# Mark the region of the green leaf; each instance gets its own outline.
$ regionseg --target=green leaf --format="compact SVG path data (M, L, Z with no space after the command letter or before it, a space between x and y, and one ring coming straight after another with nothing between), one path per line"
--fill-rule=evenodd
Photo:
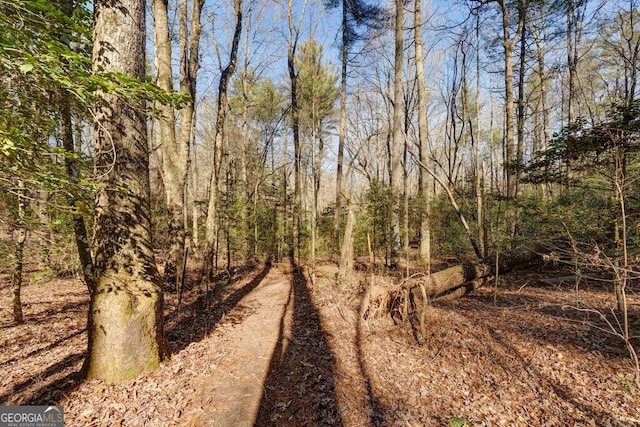
M454 427L465 427L469 425L467 420L465 418L453 416L449 418L449 426Z
M0 153L4 155L5 156L9 156L12 152L16 150L15 143L10 139L5 137L4 139L3 137L0 146Z
M26 74L32 71L34 67L33 64L29 63L25 63L21 65L20 64L19 70L24 74Z

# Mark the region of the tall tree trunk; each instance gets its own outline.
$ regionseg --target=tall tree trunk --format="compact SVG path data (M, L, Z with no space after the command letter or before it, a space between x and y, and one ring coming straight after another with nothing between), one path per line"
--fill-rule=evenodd
M321 186L322 174L322 163L324 156L324 140L322 137L320 128L316 131L318 147L316 162L317 162L317 167L314 173L314 204L316 212L316 219L321 218L321 214L319 198Z
M288 228L288 221L289 217L288 212L290 208L290 203L288 203L288 184L289 172L287 172L288 155L287 150L288 144L286 136L283 139L283 144L281 152L282 157L281 161L283 165L282 172L282 196L283 204L281 214L282 215L281 220L282 225L281 232L278 239L278 252L277 257L279 261L284 255L285 248L287 244L287 239L289 239L289 244L293 245L292 234ZM288 248L288 255L293 255L293 246ZM290 261L294 261L292 257Z
M424 73L424 64L422 34L422 25L421 0L415 0L414 23L415 38L416 74L418 89L418 127L419 135L420 161L425 165L429 166L429 159L427 109L426 105L427 101L426 85L426 81ZM428 181L428 173L422 168L420 168L419 179L419 187L423 208L421 213L420 226L420 256L423 262L429 265L431 256L430 221L430 187Z
M249 200L248 196L250 193L248 186L247 165L247 151L249 147L248 114L249 107L247 74L248 70L247 60L245 56L245 63L243 77L241 81L242 89L242 95L241 132L241 146L239 151L240 177L241 182L240 189L241 219L240 235L241 245L241 252L244 259L245 263L252 259L255 259L256 254L251 258L248 245L250 239L249 236L249 221L248 212ZM245 38L245 53L247 52L247 43Z
M515 196L516 186L513 174L509 164L513 162L515 158L514 153L514 113L513 109L514 105L513 90L513 63L512 58L515 40L512 40L509 35L509 9L504 0L501 3L503 22L503 41L505 72L504 76L505 92L505 136L506 156L505 160L506 166L505 173L507 181L507 189L506 193L509 198Z
M505 72L504 76L505 92L505 153L504 166L507 184L506 192L507 198L512 198L516 196L517 190L517 176L514 172L513 168L516 158L514 151L515 147L514 132L514 106L513 83L513 53L516 41L519 39L524 27L524 19L527 6L527 0L520 1L518 5L519 16L517 29L512 38L510 35L510 19L509 6L505 0L500 0L499 3L502 13L503 23L503 41ZM516 210L510 207L507 211L506 220L506 225L507 233L513 238L515 234L516 220Z
M74 194L68 199L73 211L72 220L76 245L83 277L85 283L90 290L95 288L94 266L92 256L90 242L85 223L84 218L79 212L77 205L79 201ZM60 108L62 141L65 152L69 154L76 153L73 136L73 130L70 103L67 96L62 96ZM65 156L65 163L67 174L72 184L78 184L79 180L79 173L77 164L71 155Z
M522 17L523 23L523 28L520 35L520 47L518 81L517 119L517 133L516 156L517 170L515 171L516 191L517 194L521 171L520 165L522 165L524 160L523 156L524 146L524 136L525 114L526 105L525 104L525 82L526 60L526 36L527 28L526 15Z
M234 0L235 25L228 65L222 71L218 88L218 97L214 145L212 152L212 171L210 179L208 211L206 221L205 237L204 278L210 282L213 278L214 257L216 259L216 245L218 230L218 182L222 153L222 147L224 139L224 129L228 100L227 93L229 81L235 70L239 43L242 30L242 0Z
M160 112L156 123L158 143L162 156L162 176L165 192L168 214L168 235L171 242L165 265L164 276L165 286L172 290L176 290L176 276L184 246L183 207L184 182L181 186L180 178L186 167L183 157L185 150L177 144L175 129L175 115L173 106L156 102L155 108ZM172 52L169 30L168 5L168 0L153 0L155 47L155 57L157 72L157 85L169 94L173 93Z
M25 222L26 210L26 203L25 196L26 191L24 181L19 178L17 191L18 195L18 210L17 215L18 231L18 235L14 257L15 257L14 268L12 275L12 296L13 316L16 324L22 324L24 321L21 299L22 280L24 257L24 248L28 232Z
M575 121L576 97L579 81L578 77L579 49L582 36L584 19L589 0L566 0L567 18L567 62L569 73L569 92L567 102L567 111L568 125L571 125Z
M546 46L545 3L537 4L536 14L531 21L529 28L530 33L536 45L535 56L537 64L534 71L539 81L539 100L535 114L535 124L536 134L533 140L532 152L535 153L541 149L545 151L548 147L550 139L549 128L549 111L547 102L547 90L548 86L546 64L545 58L546 54ZM548 183L540 187L535 191L544 196L550 194L550 184Z
M615 197L620 209L620 215L619 224L616 220L616 225L619 229L620 237L617 244L622 253L622 266L619 259L615 259L615 272L614 289L617 301L618 310L621 315L627 317L627 304L625 290L629 268L629 262L627 238L627 213L625 203L625 181L626 177L625 172L624 157L618 144L614 141L614 159L615 163L614 170L614 185ZM624 336L628 339L628 319L624 319Z
M404 36L403 27L404 17L403 0L396 0L395 33L394 87L393 98L393 144L391 152L391 187L393 199L391 226L391 264L397 264L400 248L400 196L402 193L402 181L403 173L402 156L404 145L403 125L404 121L403 79L404 43Z
M312 124L311 148L312 188L312 199L311 226L311 275L313 283L315 285L316 251L316 231L318 215L318 200L320 173L319 162L315 147L317 138L315 124ZM314 103L315 99L312 99L312 112L315 108ZM312 123L315 123L315 117L312 117ZM314 112L311 116L315 116Z
M575 0L567 0L566 4L567 12L566 20L567 22L567 63L569 72L568 81L567 115L567 124L570 125L574 122L574 110L575 86L577 67L577 58L575 54L575 48L576 42L575 37L576 33L575 10Z
M74 233L83 279L89 290L95 288L95 282L94 269L90 242L85 223L84 218L79 212L78 199L74 194L77 189L73 189L72 195L69 199L69 203L73 211L72 218ZM72 120L71 104L68 91L63 90L59 101L60 107L60 125L63 148L67 154L64 159L67 174L71 182L75 187L79 182L79 172L77 163L71 154L76 153L76 148L74 142L74 132ZM74 4L72 0L66 0L63 6L63 11L67 17L73 16Z
M46 227L41 231L43 240L40 246L40 256L41 260L40 263L42 269L55 269L57 268L51 255L51 248L50 248L55 241L54 233L51 227ZM37 200L35 214L38 220L42 224L48 224L51 219L50 215L47 209L51 198L51 192L47 190L39 190L37 193ZM76 205L71 205L72 209Z
M294 25L293 14L293 1L289 0L288 7L288 21L289 29L287 61L288 73L290 80L291 102L292 127L294 150L294 195L293 216L292 239L292 245L291 249L292 261L298 264L300 255L301 197L301 152L299 124L300 120L299 116L298 95L298 74L295 63L295 59L300 32L299 27ZM300 22L304 13L304 6L301 15Z
M476 74L475 125L475 137L472 138L475 143L473 149L475 176L476 208L477 233L477 241L479 250L483 257L487 257L486 226L484 208L484 163L480 155L480 17L477 13L476 20Z
M340 245L340 233L342 210L342 188L343 174L344 148L346 133L346 101L347 79L348 48L349 44L348 33L348 17L346 1L342 0L342 35L341 58L341 73L340 96L340 112L339 131L337 161L336 178L336 194L335 209L334 232L334 240L336 245Z
M355 220L351 199L349 195L345 194L344 196L347 203L347 220L345 226L344 238L342 244L341 250L340 252L341 256L340 260L338 278L343 279L349 275L353 268L353 231Z
M179 0L178 5L178 15L180 40L179 44L180 54L180 91L189 94L189 98L180 111L180 131L176 138L178 150L180 169L176 171L178 182L176 192L181 190L181 198L180 203L176 204L176 208L181 210L180 218L183 224L176 239L173 243L172 250L175 250L176 272L165 270L165 283L173 281L177 288L181 287L184 280L183 274L186 261L184 257L187 252L185 248L186 230L186 211L185 206L190 150L193 132L195 125L195 109L197 74L200 64L200 42L202 31L201 15L205 0L193 0L190 27L188 31L187 8L187 0Z
M88 322L88 350L83 370L87 377L118 383L156 369L162 360L169 356L170 350L163 329L163 299L162 284L156 267L151 243L150 198L146 119L144 103L98 90L94 110L95 146L95 174L100 189L96 195L95 220L95 257L96 287L92 289ZM108 0L96 0L94 4L95 11L93 56L95 73L119 73L140 81L144 81L145 59L145 9L143 0L121 0L117 5Z
M199 217L200 213L199 202L199 181L197 153L195 139L192 137L192 150L191 148L192 156L191 166L192 180L191 190L192 198L192 228L191 235L193 247L194 250L199 250L200 243L199 238Z
M540 107L542 115L541 131L541 137L537 139L542 140L542 149L547 149L549 141L549 114L547 104L547 87L546 76L545 53L545 41L546 37L544 28L539 28L534 24L531 28L531 33L536 44L536 54L537 66L536 70L540 84ZM540 14L538 18L540 22L545 22L544 8L541 5L540 10ZM540 147L536 147L535 151Z
M180 132L176 134L174 108L170 105L156 105L161 114L158 121L160 144L163 156L163 178L166 195L168 215L168 231L171 241L164 272L165 285L174 291L182 281L181 273L182 269L186 235L185 198L185 188L187 183L189 154L193 124L196 87L196 77L199 64L199 47L201 32L201 12L204 2L200 0L194 1L191 17L191 30L188 29L187 4L186 0L179 0L177 10L179 38L180 73L180 87L182 92L189 94L190 98L181 109ZM158 85L169 93L173 93L173 81L171 43L169 31L168 4L167 0L153 0L155 24L156 58L158 73Z
M188 154L188 150L178 144L175 131L175 115L173 106L156 102L156 109L160 112L157 121L157 132L158 142L162 155L162 175L165 192L168 214L168 235L171 242L165 265L164 276L165 286L171 290L175 290L177 273L184 247L183 207L184 203L184 182L181 178L186 170L187 163L184 159L184 154ZM153 0L155 47L158 86L170 94L173 93L173 83L171 41L169 31L168 0Z

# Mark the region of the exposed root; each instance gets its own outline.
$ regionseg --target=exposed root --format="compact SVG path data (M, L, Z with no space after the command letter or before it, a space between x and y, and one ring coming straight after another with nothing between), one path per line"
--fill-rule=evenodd
M376 319L386 316L389 312L388 310L392 296L385 287L369 283L366 288L365 294L363 296L360 307L359 314L363 320Z

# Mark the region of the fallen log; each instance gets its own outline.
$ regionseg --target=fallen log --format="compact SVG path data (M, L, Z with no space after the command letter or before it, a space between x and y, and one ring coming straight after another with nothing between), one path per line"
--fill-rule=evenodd
M435 297L465 285L465 284L491 275L493 270L489 264L466 262L460 265L455 266L427 275L414 276L404 281L401 287L414 292L426 293L427 297Z
M388 298L376 298L375 308L372 303L375 300L370 297L372 292L371 287L368 288L366 296L362 301L360 315L364 319L381 315L380 300L388 301L387 312L397 321L410 321L414 327L417 340L421 341L424 331L424 320L426 311L433 301L450 301L461 297L491 281L499 271L500 275L512 270L517 267L527 265L533 262L542 262L549 258L549 254L553 254L553 246L546 244L539 243L532 246L520 248L502 253L496 259L495 255L479 262L468 262L429 274L416 274L403 281L398 288L390 292ZM380 294L379 290L372 290Z
M523 247L501 253L498 257L496 266L495 256L491 256L480 262L467 262L427 275L414 276L404 281L402 287L413 292L425 293L433 301L447 296L447 300L455 299L454 296L462 296L469 292L478 288L498 272L505 273L517 267L544 260L544 255L552 252L549 245L537 244L531 247Z

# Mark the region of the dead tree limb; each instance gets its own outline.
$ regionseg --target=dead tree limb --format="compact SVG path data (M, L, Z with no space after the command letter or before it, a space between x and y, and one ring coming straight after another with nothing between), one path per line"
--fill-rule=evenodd
M453 194L449 187L441 180L439 176L432 171L411 152L412 157L417 164L434 178L446 193L452 206L458 217L472 246L477 257L481 260L482 254L467 222L460 208L457 203Z

